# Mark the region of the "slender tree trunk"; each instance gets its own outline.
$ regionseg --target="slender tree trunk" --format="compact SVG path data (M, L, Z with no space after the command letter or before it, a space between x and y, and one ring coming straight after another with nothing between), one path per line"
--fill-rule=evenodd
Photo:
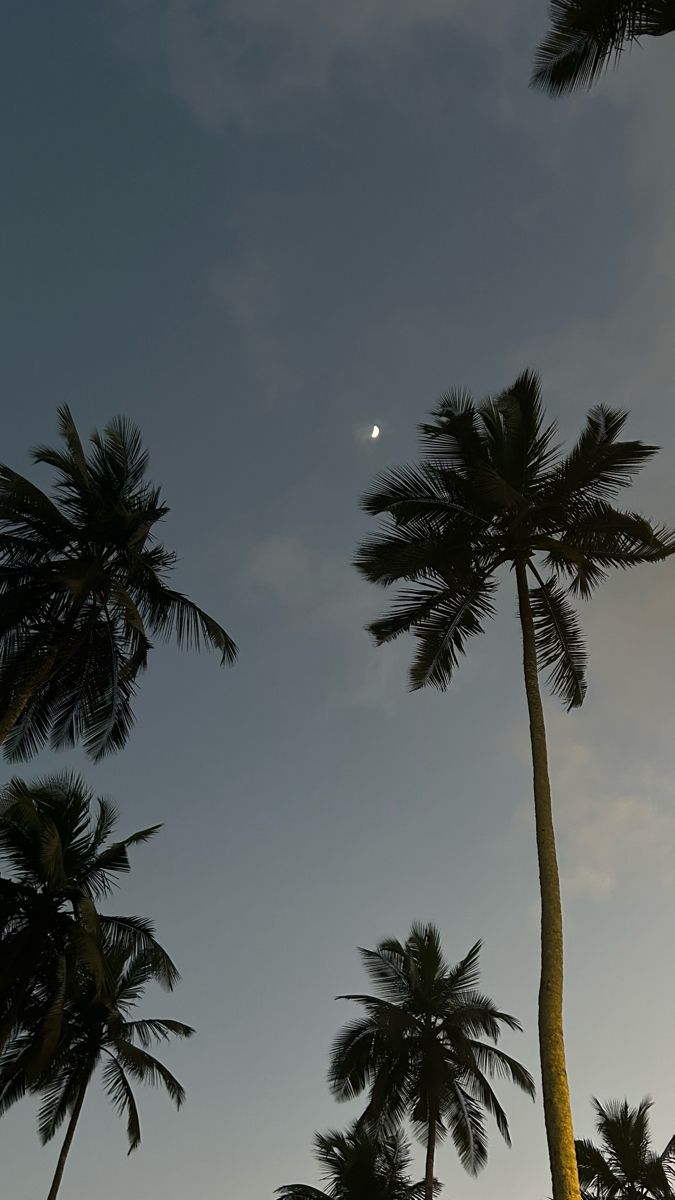
M538 1015L543 1104L554 1200L580 1200L580 1194L563 1034L563 931L559 876L553 819L544 715L539 686L535 634L525 560L516 564L520 620L522 629L524 673L529 719L533 772L535 816L541 902L541 966Z
M84 1100L88 1082L88 1077L81 1085L72 1111L63 1145L58 1160L55 1172L47 1200L56 1200L62 1179L67 1159L72 1143Z
M38 659L33 669L28 675L23 685L18 690L10 706L0 717L0 745L4 742L21 718L38 688L48 680L55 662L58 652L58 647L53 647L43 658Z
M434 1165L436 1142L436 1125L435 1116L430 1116L426 1149L425 1172L425 1200L433 1200L434 1174Z

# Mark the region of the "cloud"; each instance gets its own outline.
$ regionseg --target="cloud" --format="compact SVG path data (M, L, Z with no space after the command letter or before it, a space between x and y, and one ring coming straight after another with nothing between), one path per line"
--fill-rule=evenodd
M623 123L623 151L622 194L616 199L629 210L627 222L614 250L621 267L621 281L606 311L594 318L584 307L584 278L579 278L579 307L571 321L545 335L526 338L513 357L514 364L530 361L540 366L548 392L576 415L599 400L633 411L638 437L637 420L647 421L672 452L675 439L675 406L661 400L672 395L675 372L675 343L672 337L672 314L675 308L675 224L672 218L672 198L675 193L675 158L665 152L675 103L675 76L671 70L672 45L654 38L622 60L620 71L609 74L596 95L576 100L575 119L565 133L565 152L556 167L559 172L569 172L574 161L574 139L594 102L619 109ZM589 276L603 269L603 263L589 258L587 268ZM651 439L649 424L642 436Z
M549 705L548 720L551 768L565 898L609 898L621 887L672 887L675 856L675 753L672 731L675 685L675 578L672 562L614 577L581 612L590 648L589 697L582 711L568 717ZM622 60L621 71L608 77L595 95L576 100L576 122L584 121L591 103L615 106L624 114L625 187L631 221L617 247L623 277L608 310L593 319L583 308L583 280L579 280L579 314L547 335L527 339L513 356L513 367L527 360L540 367L552 407L565 414L565 433L575 428L587 408L600 401L631 410L630 435L661 442L665 449L624 502L672 522L672 460L675 438L675 408L663 399L672 395L675 372L672 314L675 309L675 226L672 219L672 197L675 190L675 160L663 151L675 100L675 78L668 66L673 48L653 42ZM521 730L513 742L518 757L529 764L529 746ZM557 169L568 170L574 123ZM602 270L602 262L588 261L588 272Z
M265 593L282 607L291 626L306 636L330 639L330 646L337 651L336 686L334 700L338 703L391 712L404 695L404 663L407 659L406 648L394 646L378 652L364 633L364 626L373 615L373 597L371 589L358 576L346 556L312 547L295 535L278 534L270 536L257 544L250 554L245 574L248 586Z
M172 89L203 125L216 130L229 121L246 124L263 122L278 114L278 105L299 94L326 88L336 60L342 53L399 49L416 29L453 28L484 37L499 37L516 11L518 0L503 0L496 10L492 0L217 0L117 0L122 17L119 39L129 53L140 55L154 54L165 61Z
M295 378L284 341L278 331L283 310L280 289L270 263L261 253L255 252L250 257L228 262L227 268L217 268L212 277L212 290L234 329L248 366L256 380L258 402L272 405L282 396L289 393L295 384Z
M621 576L605 587L582 613L590 647L589 696L583 709L566 715L552 702L546 707L551 776L565 898L609 898L618 887L643 886L647 877L651 887L671 888L675 880L675 749L671 732L675 684L675 579L671 563ZM523 727L511 732L510 745L525 768L529 769L529 740ZM530 802L520 810L530 820Z

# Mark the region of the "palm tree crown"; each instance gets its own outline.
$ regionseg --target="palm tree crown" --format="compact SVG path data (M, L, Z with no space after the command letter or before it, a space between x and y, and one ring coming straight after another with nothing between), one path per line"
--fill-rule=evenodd
M54 468L54 499L7 466L0 467L0 739L9 760L29 758L48 740L55 749L81 740L94 760L125 745L133 723L132 701L154 637L197 647L204 643L220 651L222 662L233 662L237 649L223 627L185 596L168 586L176 556L154 539L153 528L169 511L158 490L146 481L148 456L136 427L121 417L111 422L102 433L95 432L85 451L69 409L58 410L63 448L40 447L33 452L34 461Z
M326 1190L320 1190L304 1184L290 1184L280 1188L274 1193L284 1200L423 1200L424 1184L411 1182L408 1174L411 1160L410 1149L400 1130L379 1138L361 1121L357 1121L344 1133L332 1130L315 1136L315 1155L320 1165Z
M662 36L675 30L675 0L551 0L551 27L536 52L532 85L556 96L584 87L591 88L613 61L617 65L625 49L646 36Z
M381 533L361 546L355 564L368 579L381 585L404 584L389 614L369 626L379 644L412 630L420 643L411 671L412 688L448 686L468 638L482 632L484 620L494 614L494 599L501 569L525 563L530 580L539 666L550 669L549 684L569 708L582 704L585 691L585 648L569 595L587 598L611 568L660 561L675 550L675 535L635 513L619 510L610 502L656 451L656 447L620 438L627 415L599 405L591 411L579 440L566 457L558 455L555 423L545 423L538 376L526 370L509 389L477 406L468 394L456 391L444 395L430 422L419 427L426 456L418 466L406 466L383 473L362 502L366 512L387 517Z
M390 1133L408 1116L418 1137L432 1143L450 1133L464 1167L474 1174L486 1163L487 1153L484 1112L492 1114L507 1145L510 1141L507 1118L488 1079L495 1075L509 1080L533 1097L534 1083L527 1069L496 1046L503 1025L515 1031L521 1028L517 1019L497 1009L492 1000L478 990L480 942L453 968L444 960L438 930L432 925L414 925L405 944L391 938L380 943L375 951L360 950L363 963L378 994L345 996L363 1006L366 1015L342 1028L332 1048L329 1083L338 1100L349 1100L369 1089L368 1103L363 1120L375 1129Z
M31 1060L33 1031L29 1026L17 1033L0 1056L0 1115L29 1091L42 1098L38 1119L38 1131L43 1144L52 1138L87 1087L98 1065L103 1067L103 1086L116 1111L127 1118L127 1133L130 1153L140 1144L141 1132L139 1116L131 1084L132 1080L155 1086L163 1086L178 1109L184 1101L185 1091L172 1074L148 1049L152 1044L175 1037L188 1038L195 1032L192 1028L178 1021L166 1019L133 1019L132 1012L147 984L157 977L157 959L153 951L142 951L130 955L119 949L109 953L107 964L111 984L109 1001L102 1005L91 981L82 980L82 986L69 997L56 1054L47 1071L37 1078L25 1065Z
M47 1067L60 1037L70 995L81 988L83 974L88 977L101 1002L110 1002L107 956L113 952L152 954L156 977L171 990L179 977L174 964L156 941L152 924L143 918L99 914L95 904L111 892L118 876L130 869L128 849L151 838L159 826L143 829L119 841L111 841L118 814L108 799L99 798L95 816L92 812L93 795L78 775L59 774L30 784L14 778L0 792L0 860L4 873L0 880L0 1049L22 1023L34 1027L31 1042L34 1074L39 1074Z
M583 1200L672 1200L675 1195L675 1138L671 1139L663 1152L658 1155L652 1148L649 1126L649 1113L653 1102L646 1096L635 1109L628 1106L627 1100L610 1102L603 1106L597 1099L593 1100L600 1145L596 1145L589 1139L577 1140L576 1147Z

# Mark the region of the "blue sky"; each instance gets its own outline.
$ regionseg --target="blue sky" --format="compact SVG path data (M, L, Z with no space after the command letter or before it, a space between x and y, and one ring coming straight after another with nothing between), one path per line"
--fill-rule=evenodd
M141 425L171 509L163 534L180 553L179 584L226 623L242 648L237 669L220 673L215 661L158 648L142 689L136 731L125 753L95 768L71 754L59 757L120 804L123 831L164 820L156 842L139 849L115 908L154 916L185 977L174 997L150 996L146 1008L194 1023L200 1036L169 1055L190 1096L179 1117L155 1094L141 1094L144 1147L126 1161L123 1129L99 1093L89 1097L63 1189L69 1200L115 1195L261 1199L287 1180L315 1181L311 1132L348 1121L352 1110L333 1103L324 1084L329 1041L349 1011L332 998L363 984L355 947L406 933L413 918L436 920L452 960L484 938L484 988L526 1025L507 1047L536 1070L537 902L528 754L513 596L505 586L497 619L445 696L405 693L406 645L377 652L361 629L382 601L354 576L349 559L366 525L356 502L375 470L415 455L415 425L447 386L500 390L528 363L542 372L548 405L568 436L597 401L630 408L632 433L665 448L629 502L672 522L675 261L672 44L647 45L593 93L555 104L526 88L531 50L547 19L541 0L503 0L498 20L484 0L110 0L106 5L7 2L1 51L3 182L1 193L4 461L28 470L28 446L54 437L56 406L69 402L84 432L121 410ZM577 1132L591 1133L590 1097L653 1095L656 1144L672 1135L673 1085L668 1038L675 986L670 947L675 875L675 754L672 735L675 581L672 565L613 580L583 612L591 653L589 700L580 715L547 706L567 927L567 1041ZM447 1145L438 1159L447 1195L542 1200L549 1192L541 1107L501 1089L512 1122L513 1150L492 1139L489 1166L476 1182L465 1176ZM40 1150L28 1101L2 1122L3 1170L13 1200L45 1195L58 1148ZM377 443L362 436L373 420L383 428ZM26 775L55 766L46 755Z

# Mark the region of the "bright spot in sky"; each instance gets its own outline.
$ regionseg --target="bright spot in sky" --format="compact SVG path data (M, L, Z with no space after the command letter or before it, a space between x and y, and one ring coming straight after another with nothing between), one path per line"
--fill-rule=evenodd
M377 439L380 434L380 427L376 424L374 424L370 435L371 439Z

